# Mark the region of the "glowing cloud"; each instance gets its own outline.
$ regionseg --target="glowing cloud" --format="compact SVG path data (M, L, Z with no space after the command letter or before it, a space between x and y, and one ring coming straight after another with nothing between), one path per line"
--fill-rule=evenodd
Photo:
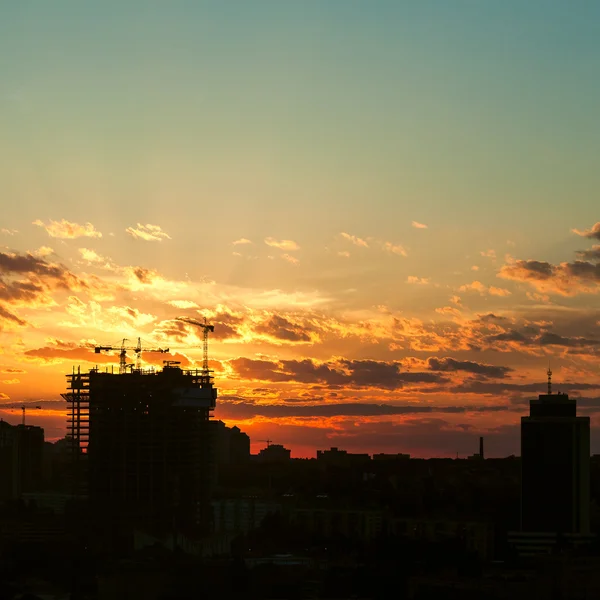
M140 239L146 241L161 241L164 239L172 239L166 232L162 231L161 226L149 224L143 225L138 223L136 228L128 227L125 231L135 239Z
M73 239L81 237L102 238L102 233L96 230L94 226L89 222L82 225L64 220L58 221L50 220L48 224L43 223L40 219L33 222L34 225L44 228L50 237L68 239Z
M199 308L198 304L192 301L186 300L170 300L172 301L168 301L168 304L177 308L182 309L188 309Z
M418 229L427 229L428 227L427 225L416 221L412 221L412 227Z
M291 240L277 240L272 237L267 237L264 241L265 244L271 247L274 247L286 251L296 251L300 249L300 247L295 241Z
M288 254L284 254L280 257L284 260L290 263L295 265L299 264L300 260Z
M600 240L600 222L596 222L591 228L584 230L572 229L571 231L576 234L583 237L595 239Z
M415 284L424 285L431 283L429 278L421 278L417 276L408 276L406 282L411 284Z
M384 242L383 246L384 250L390 253L406 257L407 253L403 246L389 242Z
M239 245L250 244L254 243L250 240L245 238L241 238L232 242L233 245Z
M41 246L41 247L34 251L33 253L35 256L42 257L42 258L50 255L54 253L54 251L51 247L45 246Z
M478 292L482 295L488 294L494 296L498 296L505 297L511 295L510 291L505 289L492 286L488 287L479 281L473 281L472 283L463 285L458 290L464 292L473 291Z
M369 244L363 239L359 237L349 234L345 232L341 232L341 236L348 241L357 246L367 248L369 247Z

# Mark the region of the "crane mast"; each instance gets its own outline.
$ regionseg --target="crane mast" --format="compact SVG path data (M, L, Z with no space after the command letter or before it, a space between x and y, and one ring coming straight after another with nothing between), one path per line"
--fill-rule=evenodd
M208 353L208 346L209 332L214 332L214 325L208 324L206 317L201 321L186 317L177 317L176 320L200 327L203 329L203 364L202 371L203 377L208 379L210 376Z
M160 348L146 348L142 347L141 338L137 337L137 346L127 346L126 343L129 339L123 339L120 347L108 346L98 346L94 348L95 353L99 353L105 351L119 350L119 373L121 374L126 373L127 368L127 364L126 360L127 356L127 350L135 351L134 352L136 356L135 367L138 371L141 367L141 355L142 351L148 352L169 353L169 348L164 349Z

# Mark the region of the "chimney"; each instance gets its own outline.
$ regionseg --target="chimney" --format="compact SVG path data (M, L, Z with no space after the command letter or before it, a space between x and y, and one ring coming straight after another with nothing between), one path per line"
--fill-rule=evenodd
M484 458L484 438L482 437L480 437L479 442L479 455L481 460L485 459Z

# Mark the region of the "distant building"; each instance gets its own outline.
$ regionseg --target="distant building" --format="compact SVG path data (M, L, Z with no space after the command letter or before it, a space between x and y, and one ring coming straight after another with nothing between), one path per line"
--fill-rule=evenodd
M571 399L565 394L552 394L549 383L549 393L530 402L530 416L521 418L522 493L521 530L532 532L589 533L590 495L590 418L576 416L576 401Z
M484 460L484 438L480 436L479 441L479 453L474 454L467 457L469 461L470 460Z
M21 498L23 493L40 491L44 483L43 457L44 453L44 430L39 427L21 424L13 426L6 422L0 420L0 499L8 500Z
M347 466L353 464L362 464L371 460L370 454L353 454L349 453L345 450L341 450L336 447L332 447L328 450L317 450L317 461L328 466Z
M250 458L250 438L236 426L230 428L226 426L224 421L210 421L211 433L211 442L214 454L215 463L220 466L225 466L247 462Z
M410 454L401 453L393 454L379 453L377 454L373 454L373 461L386 461L390 462L402 460L402 461L410 459Z
M267 515L281 512L281 504L267 500L249 497L251 498L236 498L215 500L212 503L214 528L215 533L227 532L232 533L247 533L259 527Z
M522 555L547 552L561 540L568 540L569 544L585 543L590 531L590 417L578 417L576 413L576 401L571 399L565 394L551 394L551 370L548 374L548 394L540 395L538 399L530 401L530 415L521 418L521 532L514 532L508 537Z
M355 509L333 508L306 508L302 507L291 509L291 521L305 531L323 538L327 538L342 535L350 539L366 541L374 539L380 536L384 530L385 520L384 511L375 509Z
M279 444L270 444L265 448L261 449L258 455L258 459L262 462L270 462L274 463L279 462L286 462L290 460L292 451Z

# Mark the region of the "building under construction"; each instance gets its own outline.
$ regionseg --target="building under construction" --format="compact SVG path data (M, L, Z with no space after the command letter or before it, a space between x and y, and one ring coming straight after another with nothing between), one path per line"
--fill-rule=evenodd
M173 363L166 362L162 370L134 368L103 372L96 368L84 373L77 369L67 376L68 390L63 396L68 404L68 435L72 443L74 463L74 492L81 498L87 498L91 517L98 523L111 524L119 534L140 530L159 536L177 532L193 537L202 535L210 528L210 506L211 458L209 420L216 403L217 393L205 359L204 370L185 370Z

